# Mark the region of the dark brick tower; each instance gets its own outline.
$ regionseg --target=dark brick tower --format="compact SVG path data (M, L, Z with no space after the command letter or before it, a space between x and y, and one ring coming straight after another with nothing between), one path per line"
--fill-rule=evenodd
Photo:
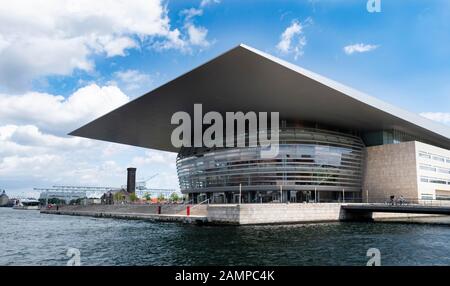
M136 168L127 168L127 192L129 193L133 193L135 192L136 182Z

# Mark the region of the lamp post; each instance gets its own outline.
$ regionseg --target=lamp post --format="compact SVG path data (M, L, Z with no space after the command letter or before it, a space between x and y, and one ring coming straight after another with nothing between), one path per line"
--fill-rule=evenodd
M242 184L240 184L239 187L239 204L241 204L242 200Z
M282 185L280 185L280 203L282 203L282 196L283 192L282 189Z

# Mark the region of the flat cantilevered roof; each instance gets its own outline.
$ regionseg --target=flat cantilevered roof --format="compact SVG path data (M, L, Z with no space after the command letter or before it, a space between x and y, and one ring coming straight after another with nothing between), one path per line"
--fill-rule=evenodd
M245 45L241 44L219 56L105 115L70 133L71 135L155 149L178 152L177 148L173 147L170 140L172 131L175 126L170 124L172 115L178 111L188 112L193 117L194 103L203 104L203 112L216 111L221 113L242 111L269 112L279 112L282 119L298 119L365 132L392 129L396 129L427 140L437 146L450 149L450 128L410 112L401 109L327 78Z

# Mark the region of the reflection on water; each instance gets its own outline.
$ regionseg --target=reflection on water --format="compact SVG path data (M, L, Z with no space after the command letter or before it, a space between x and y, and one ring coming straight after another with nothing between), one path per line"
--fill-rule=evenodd
M436 224L376 223L336 223L272 226L246 226L238 227L198 226L169 223L155 223L151 222L51 215L41 214L36 211L23 211L0 208L0 265L66 265L68 258L66 254L68 248L78 248L81 252L81 265L365 265L368 259L365 251L374 247L381 250L381 265L450 265L450 219L446 218L427 219Z

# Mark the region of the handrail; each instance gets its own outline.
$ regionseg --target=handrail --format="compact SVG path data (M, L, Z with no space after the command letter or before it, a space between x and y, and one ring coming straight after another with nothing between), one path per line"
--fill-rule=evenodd
M208 202L208 205L210 200L211 199L207 199L193 206L191 209L193 209L198 206L206 202Z
M183 205L187 205L191 203L192 202L193 204L193 199L190 200L186 202L183 202Z
M367 199L369 200L364 199L361 203L368 204L375 204L379 205L380 204L394 206L432 206L450 206L450 200L430 199L424 199L416 197L410 198L408 197L396 196L392 198L388 197L374 197Z

